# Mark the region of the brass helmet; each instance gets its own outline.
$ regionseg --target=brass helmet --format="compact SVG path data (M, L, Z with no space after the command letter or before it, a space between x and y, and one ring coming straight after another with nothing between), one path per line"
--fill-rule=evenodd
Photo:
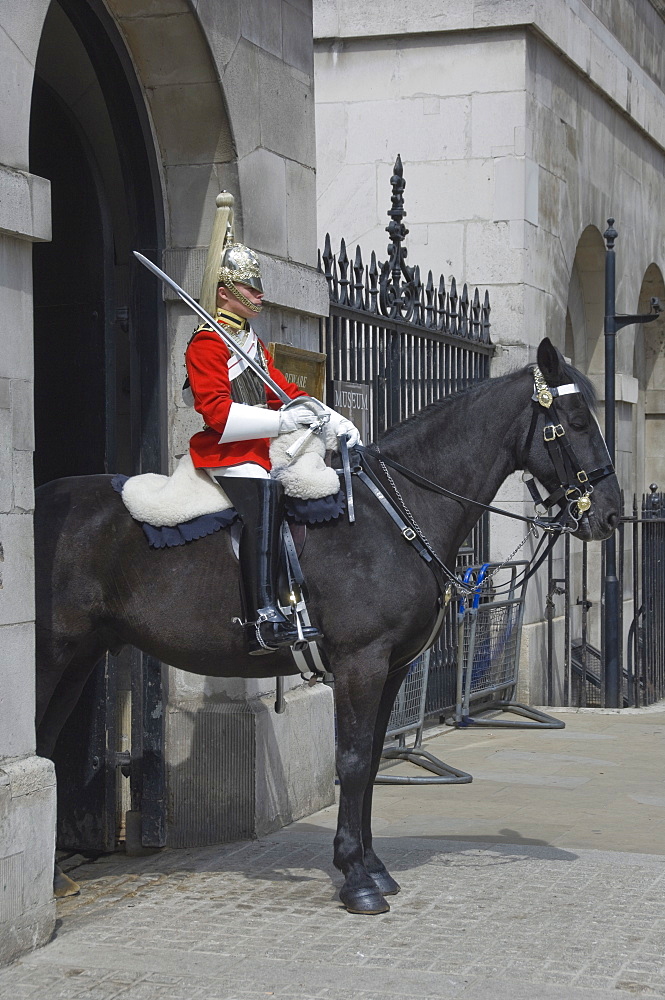
M216 198L216 209L212 235L201 288L200 303L211 315L215 317L217 306L217 288L222 284L240 301L255 313L259 313L262 307L250 302L237 287L237 283L245 284L261 292L263 288L261 278L260 263L257 256L253 250L235 241L233 208L234 198L229 192L223 191Z

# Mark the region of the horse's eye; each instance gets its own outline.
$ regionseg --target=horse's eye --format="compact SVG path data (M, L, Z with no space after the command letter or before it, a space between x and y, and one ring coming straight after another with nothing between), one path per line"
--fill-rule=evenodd
M588 421L582 416L571 419L570 424L571 429L578 431L585 431L588 425Z

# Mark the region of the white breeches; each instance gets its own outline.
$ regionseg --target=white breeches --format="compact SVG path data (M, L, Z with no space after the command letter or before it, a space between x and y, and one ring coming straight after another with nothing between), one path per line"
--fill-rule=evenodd
M229 477L246 478L269 479L271 475L258 464L252 462L248 462L232 466L216 468L205 468L204 470L214 481L216 477Z

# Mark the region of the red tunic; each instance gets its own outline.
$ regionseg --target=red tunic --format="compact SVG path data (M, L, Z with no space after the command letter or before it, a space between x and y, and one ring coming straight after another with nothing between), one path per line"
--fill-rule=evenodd
M224 444L218 442L224 430L232 402L231 387L228 371L228 363L231 357L231 351L215 331L203 329L194 336L187 349L185 357L190 386L194 397L194 406L204 419L206 426L204 430L193 435L189 444L190 454L195 468L205 468L231 466L252 461L270 472L269 448L270 438L263 438ZM264 347L270 377L292 398L308 394L287 380L275 366L271 356ZM269 408L275 410L280 408L282 402L276 394L266 386L266 401Z

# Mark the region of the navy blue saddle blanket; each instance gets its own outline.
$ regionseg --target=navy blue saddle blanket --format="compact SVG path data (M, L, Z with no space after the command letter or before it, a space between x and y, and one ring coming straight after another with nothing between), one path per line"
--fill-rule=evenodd
M140 522L149 544L152 548L161 548L179 546L211 534L223 528L229 527L238 517L237 512L233 507L216 513L204 514L172 527L166 526L156 527L145 522ZM343 491L339 490L338 494L314 500L300 500L286 495L286 512L288 520L303 524L321 524L338 518L343 512L346 506ZM121 494L125 483L129 477L117 473L112 480L113 489Z

